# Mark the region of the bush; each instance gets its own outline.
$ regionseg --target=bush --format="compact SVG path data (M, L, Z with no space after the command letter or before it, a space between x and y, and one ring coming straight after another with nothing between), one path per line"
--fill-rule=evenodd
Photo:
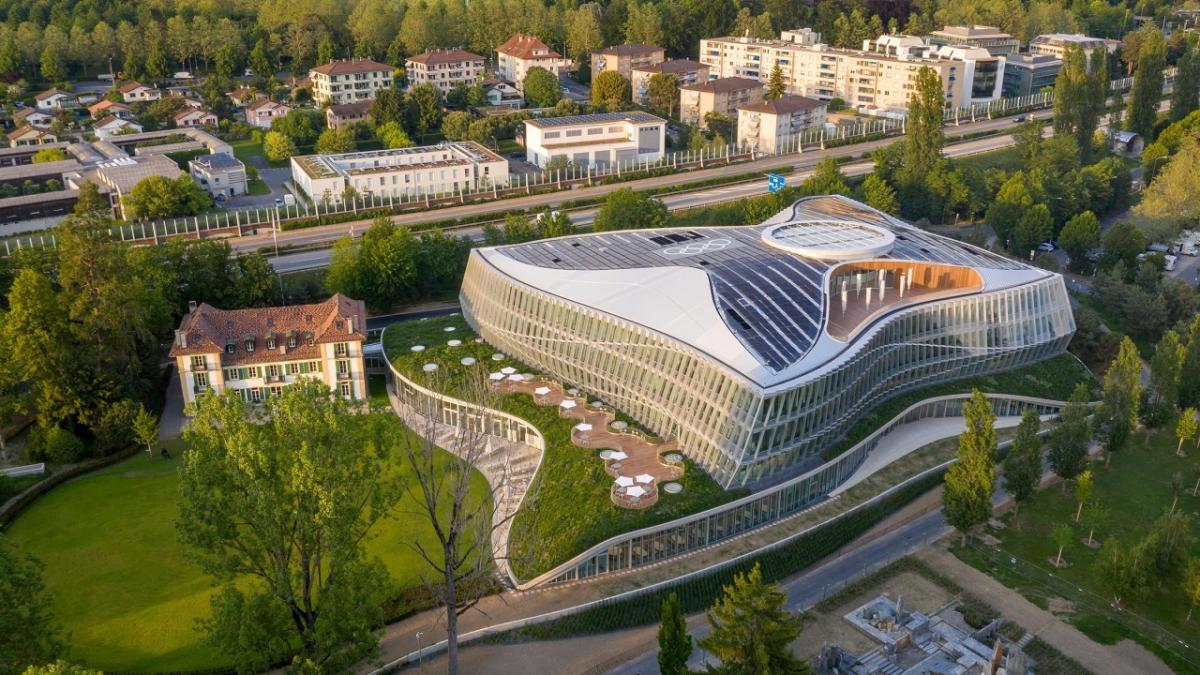
M46 428L39 428L34 431L31 448L30 459L44 461L56 464L72 464L83 458L85 449L82 441L69 430L55 426Z

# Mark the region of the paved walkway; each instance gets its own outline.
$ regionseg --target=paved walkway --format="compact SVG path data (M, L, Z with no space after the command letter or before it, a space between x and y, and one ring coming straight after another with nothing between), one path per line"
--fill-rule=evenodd
M159 421L159 441L165 441L175 439L181 436L184 427L189 420L184 414L182 395L178 376L173 373L168 382L166 390L164 408ZM170 367L174 370L174 366Z
M1170 675L1172 671L1152 653L1131 640L1123 640L1115 645L1098 644L1076 629L1049 612L1034 605L1017 592L960 560L940 545L924 549L918 556L979 598L996 609L1007 619L1013 621L1097 675L1127 675L1133 673L1144 675Z
M576 390L564 390L559 383L514 373L498 380L494 377L505 373L494 373L489 383L493 389L506 393L521 393L530 395L538 406L559 406L559 416L580 421L572 431L571 440L577 446L594 449L611 449L615 454L605 457L605 470L615 479L610 494L616 506L633 509L649 508L659 499L659 484L678 479L683 475L682 456L672 457L670 452L679 448L676 440L653 441L624 426L625 422L615 422L615 413L607 406L588 403L587 397Z

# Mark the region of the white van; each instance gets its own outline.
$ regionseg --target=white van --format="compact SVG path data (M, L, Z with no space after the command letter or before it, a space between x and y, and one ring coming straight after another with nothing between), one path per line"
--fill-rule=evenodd
M1164 269L1168 272L1172 271L1176 268L1177 256L1171 255L1165 255L1164 258Z
M293 194L289 193L284 193L283 198L284 204L289 207L295 205L295 198Z

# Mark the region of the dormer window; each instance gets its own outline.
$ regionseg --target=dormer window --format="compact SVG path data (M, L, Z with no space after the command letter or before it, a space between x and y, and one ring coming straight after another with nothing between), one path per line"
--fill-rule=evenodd
M314 346L314 335L311 331L306 334L306 342L308 346Z
M295 332L289 332L287 336L287 340L286 345L288 349L294 349L297 344L297 338Z
M230 339L225 342L225 353L230 354L235 354L235 349L236 343L234 340Z
M245 348L247 353L253 353L255 348L255 339L252 337L245 339Z
M266 345L267 350L275 350L275 338L273 334L268 334L265 339Z

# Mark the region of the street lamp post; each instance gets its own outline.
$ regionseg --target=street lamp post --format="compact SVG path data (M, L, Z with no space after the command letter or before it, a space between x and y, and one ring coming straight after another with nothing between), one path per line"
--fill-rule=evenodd
M417 645L418 667L421 667L423 654L422 653L421 640L424 634L422 631L417 631L415 634Z

